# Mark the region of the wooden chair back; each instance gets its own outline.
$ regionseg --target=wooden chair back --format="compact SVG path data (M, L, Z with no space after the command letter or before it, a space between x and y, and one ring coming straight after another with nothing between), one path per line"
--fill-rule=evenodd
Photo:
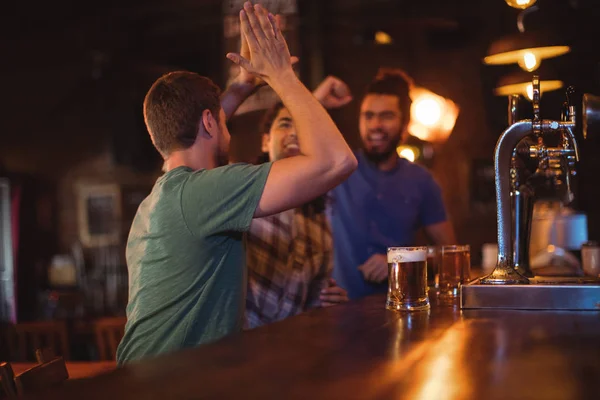
M126 322L126 317L107 317L105 318L101 318L94 321L94 327L96 346L97 347L99 360L115 360L116 356L117 348L123 336Z
M37 321L35 322L26 322L8 325L3 325L0 331L0 346L1 350L0 359L4 361L23 362L36 360L35 350L44 348L56 355L62 356L65 360L70 358L70 351L66 324L62 321Z

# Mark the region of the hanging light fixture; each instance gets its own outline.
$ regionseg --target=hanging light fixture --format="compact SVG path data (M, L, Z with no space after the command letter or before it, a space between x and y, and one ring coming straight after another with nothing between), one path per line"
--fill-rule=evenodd
M536 3L536 0L505 0L508 5L514 8L521 9L525 9L531 6Z
M531 101L533 97L532 79L531 74L523 71L517 71L517 72L506 75L500 79L497 86L494 90L495 95L502 96L509 96L513 94L522 95ZM561 80L557 79L553 73L546 71L547 72L539 75L544 77L544 80L540 80L540 94L562 88L564 84Z
M525 32L514 35L507 36L497 40L492 43L488 51L488 55L484 59L484 63L488 65L499 65L516 63L524 70L530 72L538 69L543 59L547 59L566 54L570 51L570 47L564 44L561 44L562 40L547 32Z
M534 71L538 69L543 59L547 59L566 54L572 49L565 43L563 38L549 32L526 32L523 21L525 16L529 13L538 10L538 6L534 6L522 11L517 18L517 25L520 33L503 37L493 42L489 48L487 56L483 60L486 65L499 65L516 63L524 70L530 72ZM509 4L515 8L517 3L524 5L527 0L506 0ZM533 0L527 7L536 2Z
M459 107L451 100L438 95L422 87L413 87L410 92L410 96L412 100L411 111L411 117L408 129L409 133L419 139L430 142L443 142L448 138L453 129L459 113Z
M379 45L388 45L393 44L393 39L387 32L379 30L375 32L374 38L374 42Z

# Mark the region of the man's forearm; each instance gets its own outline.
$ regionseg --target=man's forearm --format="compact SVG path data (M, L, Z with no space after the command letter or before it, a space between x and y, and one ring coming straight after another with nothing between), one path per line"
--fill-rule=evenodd
M241 83L234 80L221 95L221 105L228 121L242 103L252 94L256 91L257 87L256 85L248 83Z
M280 76L276 80L268 81L270 85L280 97L292 116L297 130L298 139L302 146L302 154L315 159L320 165L330 167L340 159L352 157L352 153L331 117L307 88L301 84L297 77L290 72L286 75Z

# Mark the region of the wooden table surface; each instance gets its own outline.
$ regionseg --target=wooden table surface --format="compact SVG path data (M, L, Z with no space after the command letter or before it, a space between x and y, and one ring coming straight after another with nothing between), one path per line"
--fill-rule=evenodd
M91 377L114 370L116 367L116 361L95 361L91 362L83 361L66 361L66 365L69 375L69 379L78 379ZM19 374L37 365L37 363L10 362L11 366L15 375Z
M341 306L315 310L284 321L223 339L213 344L130 365L93 378L69 382L59 389L43 394L44 399L204 399L535 399L600 399L600 312L556 312L463 310L451 305L434 305L430 312L403 314L384 310L384 296L373 296Z

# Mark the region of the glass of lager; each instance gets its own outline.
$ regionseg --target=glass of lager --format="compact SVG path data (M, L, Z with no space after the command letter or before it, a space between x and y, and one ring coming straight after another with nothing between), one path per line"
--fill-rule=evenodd
M427 246L427 274L428 286L430 290L433 289L437 291L439 287L439 274L441 262L442 255L441 250L441 246Z
M439 274L439 296L442 298L453 298L458 296L459 292L459 286L468 283L470 279L470 245L447 245L441 247L441 262Z
M427 292L427 247L392 247L387 249L388 265L388 292L386 304L387 309L399 311L409 311L428 310L430 307Z

